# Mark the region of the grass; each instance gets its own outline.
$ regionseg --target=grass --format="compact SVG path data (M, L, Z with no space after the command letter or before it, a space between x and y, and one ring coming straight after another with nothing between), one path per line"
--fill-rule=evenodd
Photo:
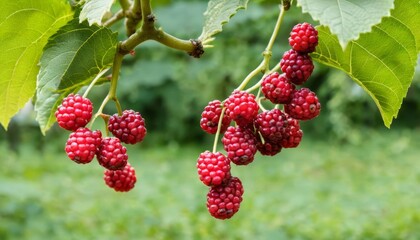
M242 180L245 189L244 200L239 211L232 219L223 221L213 219L207 212L205 204L208 189L198 180L195 165L198 154L212 146L181 146L173 144L162 148L144 149L140 147L129 147L130 161L137 171L138 181L134 190L128 193L117 193L105 186L102 179L103 170L98 164L78 165L66 159L65 154L52 152L42 154L26 149L19 156L8 151L5 146L0 146L2 152L0 174L0 239L194 239L402 239L420 239L420 197L419 132L398 131L366 132L362 144L349 145L306 138L298 149L287 149L275 157L258 157L251 165L244 167L232 166L232 174Z

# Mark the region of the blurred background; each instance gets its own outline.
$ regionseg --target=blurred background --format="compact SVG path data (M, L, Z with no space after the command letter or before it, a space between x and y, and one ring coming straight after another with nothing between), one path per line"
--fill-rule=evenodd
M199 153L212 148L213 137L204 133L199 126L200 115L204 106L213 99L223 100L260 62L278 13L277 1L250 1L247 11L241 10L215 39L214 48L208 49L201 59L194 59L184 53L169 49L150 41L137 48L135 56L126 56L118 88L118 96L123 108L130 108L140 112L146 120L148 132L144 142L137 146L127 146L130 162L136 169L138 180L135 188L130 193L116 193L105 185L102 178L103 170L95 161L88 165L78 165L69 160L63 149L69 133L55 126L43 137L39 130L30 104L13 119L7 132L0 128L0 239L333 239L420 239L420 66L391 130L385 127L375 104L365 92L343 73L315 63L315 71L305 86L316 92L322 104L322 111L318 118L301 124L305 136L298 148L284 150L275 157L258 156L249 166L232 166L232 174L242 180L245 191L240 211L230 220L215 220L206 211L206 196L208 189L198 179L195 165ZM158 23L167 32L184 39L197 38L200 34L207 1L161 0L152 2ZM278 63L284 51L289 49L286 37L295 23L312 20L295 7L287 13L273 51L272 66ZM108 85L96 86L89 96L97 108L108 92ZM120 39L125 38L122 24L113 26L114 30L122 32ZM104 110L111 115L116 111L111 102ZM94 127L104 130L103 122L97 120Z

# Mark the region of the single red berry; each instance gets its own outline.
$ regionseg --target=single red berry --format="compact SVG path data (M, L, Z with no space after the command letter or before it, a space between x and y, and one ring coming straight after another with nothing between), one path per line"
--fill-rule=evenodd
M55 113L55 116L60 127L61 127L67 130L74 131L81 127L85 127L90 120L92 116L93 107L91 101L87 98L85 98L77 94L73 94L73 93L64 98L61 104L57 109Z
M226 109L226 114L240 126L245 127L251 123L258 113L259 107L257 103L253 94L242 91L236 90L226 99L225 104Z
M145 122L140 113L136 112L133 110L124 110L121 116L119 116L116 114L110 117L108 124L108 129L112 134L123 142L127 144L135 144L141 142L144 138L147 132L147 130L145 126Z
M321 109L321 105L315 93L311 91L307 88L302 88L299 90L294 92L293 94L291 103L284 105L284 111L288 114L293 118L300 120L309 120L314 118L319 115Z
M271 109L273 110L266 111L259 114L258 115L254 122L257 132L266 140L273 143L277 143L281 142L286 135L286 130L288 122L287 121L287 117L281 110L277 109Z
M220 100L214 100L210 102L209 102L207 106L204 109L201 115L200 125L202 129L206 132L211 134L215 134L217 131L218 125L220 118L222 110L222 104ZM226 112L223 116L221 129L221 133L225 132L231 121Z
M232 217L239 209L242 201L242 197L244 190L240 179L236 177L232 177L227 184L213 187L211 187L207 195L207 208L210 214L214 217L218 219L228 219Z
M197 166L198 174L200 179L205 185L210 186L216 186L220 185L225 182L231 177L230 168L230 161L226 157L226 156L219 152L213 153L208 151L204 151L206 152L201 153L198 158L196 168Z
M101 142L102 136L101 132L99 130L93 131L87 128L80 128L71 133L66 143L65 150L68 157L72 160L77 163L85 164L92 161L99 146Z
M286 129L286 137L282 139L281 144L282 148L296 148L300 143L303 136L303 132L300 128L299 121L289 116L287 119L288 123L288 125Z
M103 138L101 143L96 154L99 164L104 167L110 170L119 170L124 168L127 163L128 157L126 152L126 148L122 145L119 139L115 137L107 137Z
M108 170L108 169L104 171L104 180L107 186L108 186L118 192L127 192L134 188L135 184L137 180L135 170L128 162L123 169L119 170Z
M285 52L280 63L281 70L283 71L292 83L299 85L303 84L309 78L313 71L314 67L311 57L307 54L297 52L292 49L286 52Z
M280 75L276 72L266 76L261 84L261 89L265 97L273 103L278 104L283 104L291 102L292 93L295 89L295 85L291 83L287 77L284 73Z
M262 143L261 139L256 138L258 139L257 145L256 145L258 150L262 155L269 156L273 156L281 152L282 148L281 144L279 143L274 143L267 140L264 140L264 143Z
M229 126L222 139L223 144L224 148L227 152L227 156L229 160L230 160L237 165L246 165L250 163L254 160L254 156L257 150L256 145L256 139L252 132L248 129L246 129L241 127L237 127Z
M310 24L305 22L306 23L301 23L294 26L290 34L289 41L290 46L296 51L303 53L309 53L313 52L318 44L318 33L316 29Z

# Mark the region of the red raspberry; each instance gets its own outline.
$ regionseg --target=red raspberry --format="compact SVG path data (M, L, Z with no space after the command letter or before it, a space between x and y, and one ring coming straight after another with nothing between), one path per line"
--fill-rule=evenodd
M291 83L284 73L280 75L276 72L275 72L265 77L261 85L262 93L263 91L264 96L268 99L273 103L278 104L283 104L291 102L292 93L295 89L295 85Z
M123 142L127 144L135 144L142 141L146 135L147 131L145 127L145 122L140 113L136 112L133 110L124 110L121 116L119 116L116 114L110 117L108 124L108 129L112 134Z
M107 185L111 188L118 192L127 192L134 188L134 186L137 180L135 170L128 162L123 169L119 170L105 170L104 173L104 180L106 184Z
M220 185L225 182L231 177L230 170L230 161L222 153L218 152L214 153L208 151L204 151L206 152L201 153L197 161L197 166L198 174L200 179L205 185L210 186L216 186Z
M201 115L200 125L202 129L208 133L213 134L217 133L218 124L222 110L222 104L219 100L216 100L209 102L207 106L204 109ZM222 120L221 133L225 132L231 121L227 115L226 113L225 113Z
M127 163L128 157L126 153L126 149L121 143L119 139L115 137L106 137L108 138L103 138L101 143L96 154L98 161L100 165L110 170L122 170Z
M253 94L242 91L236 90L225 100L226 113L230 119L234 120L239 126L245 127L251 123L258 113L259 107L257 103Z
M291 103L284 105L284 111L288 114L293 118L300 120L309 120L314 118L319 115L321 109L321 105L315 93L311 91L307 88L303 88L294 92Z
M257 145L256 145L258 150L262 155L269 156L273 156L281 152L282 148L281 144L279 143L273 143L269 141L265 140L264 140L265 142L263 144L259 138L257 138Z
M288 120L288 126L286 129L286 136L288 137L283 138L281 142L281 146L284 148L296 148L299 144L300 143L303 136L303 132L300 128L299 122L298 120L291 117L288 117L287 122Z
M286 130L288 122L287 121L287 117L281 110L277 109L271 109L273 110L266 111L259 114L258 115L254 122L256 129L261 135L264 139L268 141L273 143L277 143L281 142L286 135Z
M305 23L298 24L294 26L290 34L289 41L290 46L296 51L303 53L310 53L314 51L316 46L318 45L318 33L316 29L310 24L305 22Z
M81 96L77 94L76 95L72 93L65 98L63 100L61 104L57 109L55 113L55 116L60 127L61 127L67 130L74 131L81 127L85 127L90 120L92 116L93 107L90 100Z
M71 133L67 141L65 148L68 157L72 160L77 163L85 164L92 161L99 146L101 142L102 136L101 132L99 130L93 131L87 128L80 128Z
M286 52L285 52L280 63L281 70L283 71L292 83L299 85L303 84L309 78L313 71L314 67L311 57L307 54L299 53L292 49Z
M240 179L236 177L232 177L227 184L219 186L211 187L207 195L207 208L210 214L214 217L218 219L228 219L232 217L239 209L242 201L242 197L244 190Z
M238 165L246 165L250 163L254 160L254 156L257 150L256 145L256 141L255 137L251 131L247 129L241 127L237 127L229 126L222 139L223 144L224 148L227 152L227 157L234 163Z

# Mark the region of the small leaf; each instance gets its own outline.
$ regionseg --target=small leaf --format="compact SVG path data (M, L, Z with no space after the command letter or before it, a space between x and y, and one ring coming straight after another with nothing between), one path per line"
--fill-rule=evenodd
M55 33L58 29L71 19L73 14L71 11L70 6L63 1L37 1L15 0L1 2L0 19L0 41L1 45L0 62L0 124L7 128L11 117L17 113L28 101L35 94L36 77L39 70L38 63L42 53L42 49L47 42L49 37Z
M210 0L207 9L204 14L205 18L203 29L202 33L198 39L202 42L207 43L211 41L213 36L218 33L222 31L222 26L229 21L229 19L235 15L239 9L246 9L248 0Z
M343 51L336 36L332 34L328 28L323 26L318 28L319 34L319 45L316 50L312 55L314 59L320 62L337 68L345 72L371 96L378 107L383 119L385 126L390 127L393 119L397 117L403 99L406 95L413 78L417 61L418 46L416 46L416 42L420 36L413 33L418 32L418 25L411 24L415 22L420 23L420 6L417 0L397 0L395 9L392 12L390 17L384 18L382 22L372 28L372 32L368 33L362 34L358 40L349 42L345 51Z
M87 19L89 23L89 25L91 25L95 23L99 25L102 25L102 19L107 12L111 10L110 9L114 1L115 0L87 0L84 5L80 13L80 23L86 20Z
M361 33L369 32L372 26L381 22L382 17L390 15L390 11L393 7L393 0L337 0L333 1L329 0L319 0L315 1L311 0L298 0L298 6L301 6L304 13L309 13L313 19L319 21L323 25L328 26L333 34L337 35L339 42L344 49L349 41L357 39Z
M117 34L112 32L107 28L99 27L95 25L89 26L86 21L80 24L77 18L61 28L54 36L53 35L50 39L44 50L40 63L41 67L37 83L37 98L35 104L36 118L40 125L42 133L45 133L55 121L54 113L61 100L70 93L77 92L80 88L89 84L94 76L109 66L112 62L115 54L117 42Z

